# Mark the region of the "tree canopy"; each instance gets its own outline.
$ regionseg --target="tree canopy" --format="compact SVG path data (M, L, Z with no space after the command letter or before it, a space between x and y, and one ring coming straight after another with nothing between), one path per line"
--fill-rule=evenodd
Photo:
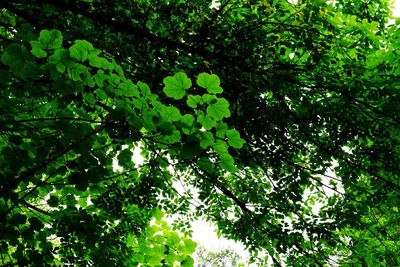
M259 251L267 253L269 262L275 266L400 266L399 220L400 192L400 117L399 20L392 20L389 0L347 1L302 0L295 4L284 0L223 0L219 1L149 0L14 0L0 2L0 263L4 266L59 266L66 264L77 266L193 266L192 254L197 246L190 238L190 223L197 218L204 218L216 224L221 234L246 245L256 258ZM179 215L172 230L162 217L166 214Z

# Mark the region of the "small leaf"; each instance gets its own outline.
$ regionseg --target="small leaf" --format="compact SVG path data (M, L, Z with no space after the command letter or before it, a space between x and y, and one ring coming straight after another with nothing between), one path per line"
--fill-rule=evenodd
M33 48L31 51L32 54L38 58L43 58L47 57L47 53L43 50L39 48Z
M198 117L197 121L207 130L209 130L213 128L216 124L216 121L210 116L202 114L201 113Z
M119 87L121 90L123 95L127 97L139 97L139 92L137 86L134 84L133 84L131 80L127 80L124 82L120 83Z
M121 166L125 166L128 163L132 162L132 158L133 154L131 150L127 149L124 149L119 153L117 157L119 165Z
M60 62L64 62L68 60L65 59L69 57L68 54L67 50L63 49L57 49L59 50L55 50L53 54L48 58L48 63L52 64L56 64ZM72 59L69 60L72 61Z
M193 267L194 265L194 261L192 257L188 256L186 256L186 258L182 261L181 262L181 266L184 267Z
M98 68L102 68L108 70L113 70L113 66L111 62L110 62L104 58L100 57L94 53L92 53L88 55L89 64L94 67ZM88 52L92 51L93 50L89 50Z
M228 144L235 148L241 148L245 142L244 140L240 138L240 134L237 130L231 129L233 130L228 130L226 131L226 135L228 139Z
M207 108L207 114L217 121L219 121L223 119L224 117L226 118L230 117L229 104L227 100L223 98L218 98L216 103L210 104Z
M187 253L190 254L194 253L196 249L197 245L197 243L189 239L185 239L184 241L184 245Z
M108 96L105 91L99 88L95 91L96 96L102 100L104 100L108 98Z
M83 62L87 60L88 58L88 54L94 50L92 44L84 40L76 40L74 45L72 45L69 49L70 52L70 56L78 60Z
M94 107L95 106L96 100L93 94L94 93L85 93L83 94L83 98L90 106Z
M185 90L190 88L192 85L192 83L185 73L181 72L177 72L174 76L169 76L165 78L164 78L163 82L165 86L163 90L164 92L167 96L175 99L178 100L183 98L186 92Z
M207 89L208 92L212 94L216 94L224 92L223 91L223 90L220 86L220 80L218 76L214 74L202 73L198 76L196 83L201 87Z
M186 143L182 146L181 153L181 157L186 160L191 160L197 155L200 153L201 149L198 143Z
M8 45L6 50L7 51L2 54L1 58L1 62L5 64L6 65L17 68L21 68L23 67L25 62L26 62L28 52L26 48L22 45L16 44L17 43L13 43L9 45Z
M230 154L226 153L222 154L219 155L220 161L220 166L226 170L232 172L236 172L237 170L237 169L234 164L234 160L232 156Z
M48 30L43 30L40 32L39 41L43 44L44 48L51 49L56 49L61 48L63 39L61 32L57 30L54 29L50 31Z
M213 146L214 150L220 155L224 154L228 154L228 146L225 141L219 140L217 140Z
M201 140L200 145L203 149L207 149L206 148L213 145L214 143L214 137L212 133L208 131L203 131L205 132L200 132Z
M85 76L89 73L87 69L84 65L80 64L76 64L71 70L72 78L72 80L77 81L82 81Z
M132 261L138 263L143 263L145 262L144 255L140 254L133 254L132 257Z
M189 107L193 108L197 108L197 105L201 103L202 99L201 96L197 95L189 95L186 102Z
M57 63L56 66L57 71L61 72L59 73L64 73L66 69L66 66L65 65L61 63Z
M168 121L178 121L182 118L182 114L181 116L179 109L173 106L167 106L169 107L164 106L160 112L161 117L165 120Z
M185 114L181 119L181 121L179 121L183 124L182 131L182 132L188 135L192 132L194 124L195 119L194 119L193 115L189 114Z
M153 119L158 117L158 114L153 110L149 110L151 111L144 111L142 115L143 121L143 126L146 130L151 131L157 130L156 129L156 125L155 127L154 121Z
M215 169L215 165L214 164L210 159L206 157L203 157L199 159L197 163L200 168L205 171L209 173L214 173Z
M47 204L48 203L50 207L57 207L58 205L59 200L58 197L57 197L53 195L47 200Z
M30 228L36 231L41 230L44 226L44 225L41 220L35 217L34 217L27 219L29 220Z
M203 94L202 98L203 102L208 103L208 104L215 103L217 99L218 98L214 95L207 94Z
M228 127L226 123L219 122L216 127L216 136L220 138L224 138L225 136L225 134L228 129Z

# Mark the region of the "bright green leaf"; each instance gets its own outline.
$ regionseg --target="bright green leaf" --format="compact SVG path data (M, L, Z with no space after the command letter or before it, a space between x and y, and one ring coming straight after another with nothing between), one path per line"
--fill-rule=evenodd
M218 98L216 103L210 104L207 108L207 114L217 121L219 121L223 119L224 117L226 118L230 117L229 104L229 103L226 99L222 98Z
M192 84L191 80L188 78L186 74L182 72L178 72L173 76L169 76L165 78L164 78L163 82L165 86L163 90L166 95L177 100L182 99L186 93L186 90L190 88Z
M197 108L197 105L201 103L202 99L201 96L197 95L188 95L187 100L186 102L189 107L193 108Z
M216 121L210 116L202 114L201 113L198 117L197 121L205 128L203 129L209 130L213 128L216 124Z
M207 89L207 91L211 94L216 94L221 93L224 91L223 90L220 86L220 80L218 76L214 74L202 73L198 76L196 83L201 87Z
M226 135L228 139L228 144L233 147L236 148L241 148L245 142L244 140L240 138L240 134L237 130L231 129L233 130L228 130L226 131Z

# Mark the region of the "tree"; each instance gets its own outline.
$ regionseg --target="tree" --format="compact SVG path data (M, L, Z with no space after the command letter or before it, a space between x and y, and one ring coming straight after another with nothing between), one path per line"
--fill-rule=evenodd
M95 266L145 264L152 266L167 265L172 262L191 267L194 245L168 228L157 239L161 247L152 243L151 220L162 211L183 216L174 227L187 236L191 219L201 216L217 224L220 232L230 239L241 241L256 255L261 250L266 250L274 265L305 266L343 265L366 266L399 266L398 222L399 218L399 86L397 22L387 25L391 15L388 1L300 1L296 6L286 1L220 1L218 8L211 8L211 1L170 1L40 0L1 1L0 130L0 217L1 261L3 265L59 265L63 263ZM144 248L159 247L156 258L136 256L133 246L141 240ZM134 148L140 149L145 162L136 162L132 155ZM183 183L184 193L175 188L175 182Z
M234 267L241 266L239 262L241 258L236 252L230 249L226 248L216 252L212 251L208 251L207 249L201 246L196 249L196 262L198 267L207 267L211 266L220 267Z

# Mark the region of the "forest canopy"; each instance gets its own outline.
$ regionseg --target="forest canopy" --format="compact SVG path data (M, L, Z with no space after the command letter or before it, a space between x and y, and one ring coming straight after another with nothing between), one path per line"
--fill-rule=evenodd
M149 0L15 0L0 2L0 260L1 266L193 266L196 243L189 238L191 221L201 218L214 223L225 237L243 243L253 255L253 260L262 266L400 266L400 163L400 55L399 20L392 18L390 2L386 0L350 1L302 0L295 4L284 0L223 0L219 1ZM173 215L177 218L171 227L164 219Z

